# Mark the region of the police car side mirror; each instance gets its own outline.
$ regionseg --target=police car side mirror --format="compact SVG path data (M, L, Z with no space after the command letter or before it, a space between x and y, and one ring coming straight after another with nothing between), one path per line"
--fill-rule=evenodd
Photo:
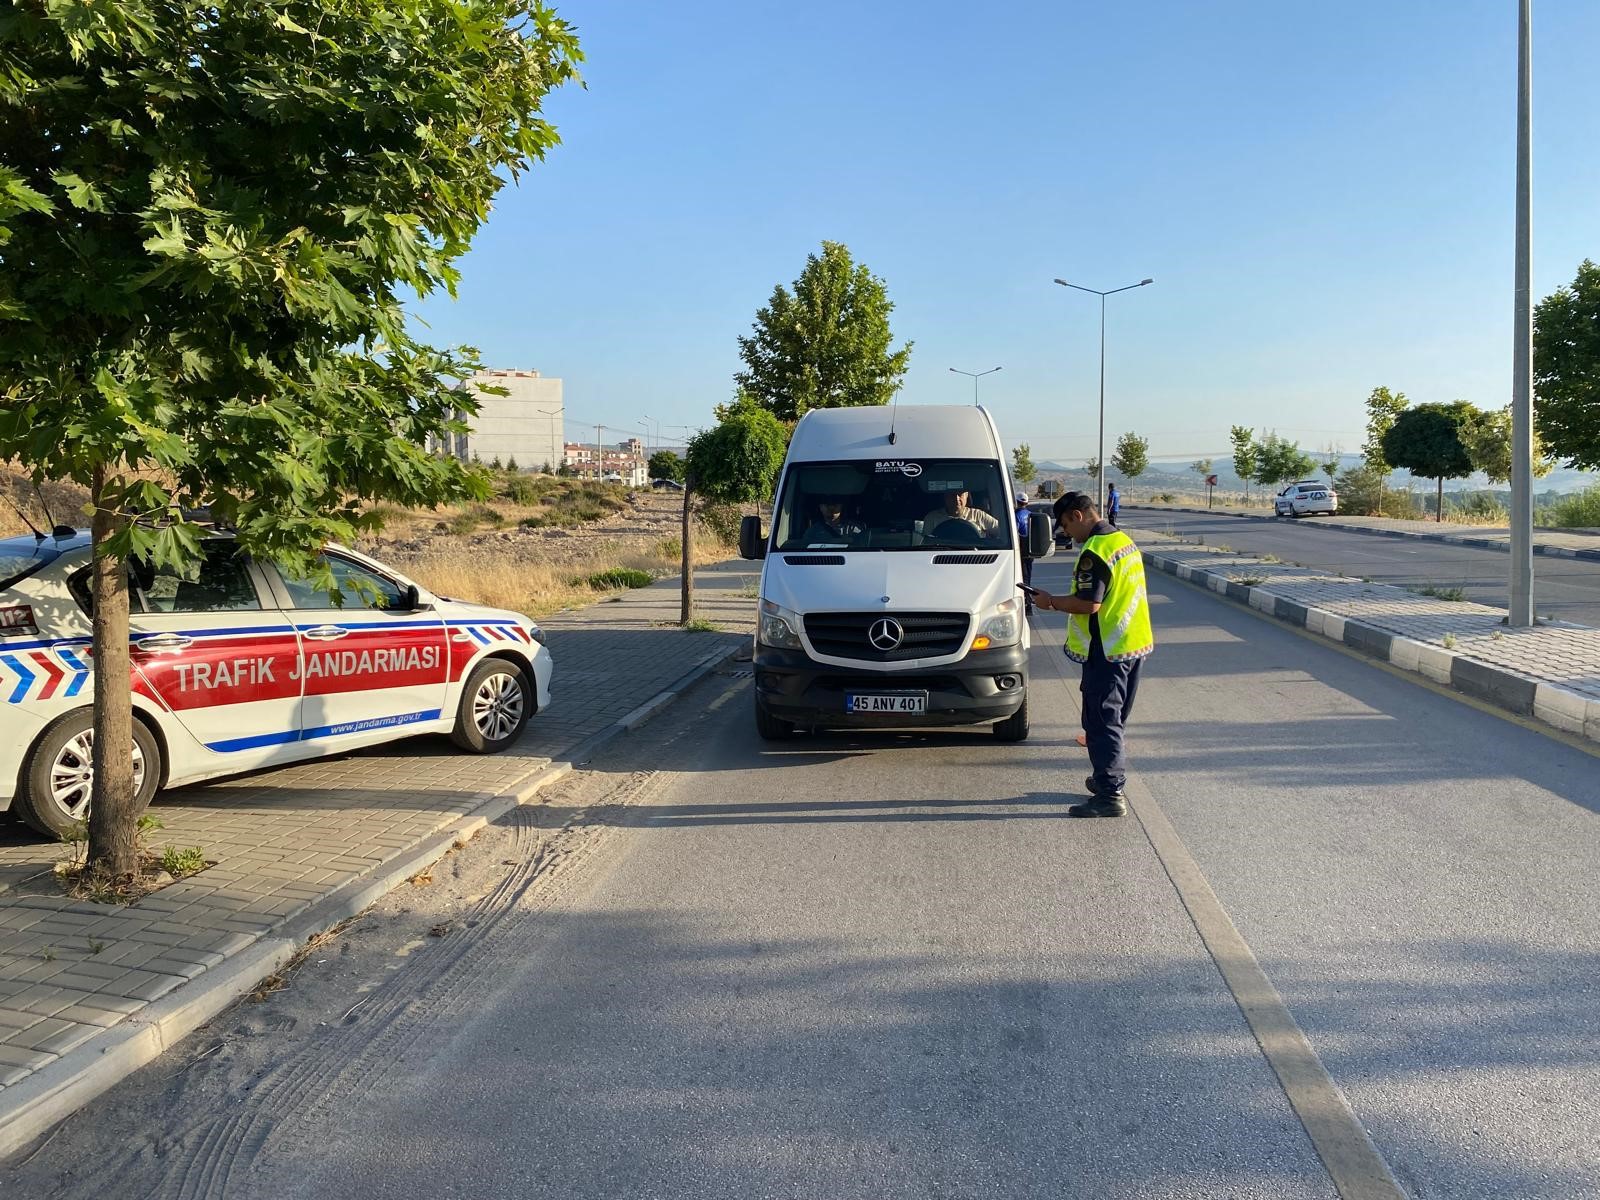
M1027 552L1030 557L1039 558L1049 556L1053 549L1053 536L1050 522L1040 513L1030 513L1028 527L1028 545Z
M400 611L413 612L422 607L419 589L414 583L405 586L401 593L398 606Z
M767 553L766 537L761 528L760 516L754 515L746 515L741 520L739 540L740 553L743 558L749 560L763 559Z

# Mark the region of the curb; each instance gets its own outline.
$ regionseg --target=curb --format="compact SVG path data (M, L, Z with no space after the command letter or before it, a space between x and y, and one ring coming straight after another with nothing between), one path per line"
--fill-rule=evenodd
M407 879L440 859L457 841L469 837L575 770L611 741L642 726L699 681L739 653L743 646L723 646L701 658L675 682L626 716L568 748L562 757L517 777L496 793L480 793L481 802L446 828L415 844L399 857L333 891L285 923L168 994L0 1092L0 1160L22 1149L57 1123L169 1049L289 963L312 936L359 914Z
M1300 527L1335 530L1388 538L1417 540L1510 552L1509 541L1505 541L1464 535L1375 528L1316 517ZM1283 519L1271 514L1220 512L1198 507L1176 506L1156 507L1137 505L1123 505L1124 511L1136 510L1151 513L1176 512L1228 517L1235 519L1261 521L1277 521ZM1534 542L1533 555L1593 561L1600 561L1600 549L1575 549Z
M1144 552L1144 562L1170 575L1202 587L1273 618L1318 635L1512 713L1528 717L1559 730L1600 743L1600 702L1580 693L1478 661L1457 652L1422 642L1325 610L1308 606L1258 586L1243 585L1220 573L1182 563L1153 549Z

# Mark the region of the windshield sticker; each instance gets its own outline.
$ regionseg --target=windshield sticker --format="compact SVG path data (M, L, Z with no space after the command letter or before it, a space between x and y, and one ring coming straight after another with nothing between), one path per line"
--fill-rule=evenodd
M922 464L901 460L876 461L876 472L881 473L900 473L912 478L919 477L923 471Z

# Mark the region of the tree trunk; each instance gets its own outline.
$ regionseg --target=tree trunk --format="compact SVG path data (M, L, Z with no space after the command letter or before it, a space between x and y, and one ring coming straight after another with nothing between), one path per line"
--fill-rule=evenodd
M102 545L117 531L119 516L104 505L105 467L95 470L92 491L93 515L92 525L93 663L94 737L92 761L93 785L89 825L88 867L106 876L121 877L137 871L137 823L140 815L134 786L127 566L123 559L101 554Z
M693 491L692 484L687 484L683 494L683 505L681 535L682 562L680 623L686 625L694 618L693 539L692 499Z
M1436 522L1442 523L1442 486L1443 478L1441 475L1437 480L1436 503Z

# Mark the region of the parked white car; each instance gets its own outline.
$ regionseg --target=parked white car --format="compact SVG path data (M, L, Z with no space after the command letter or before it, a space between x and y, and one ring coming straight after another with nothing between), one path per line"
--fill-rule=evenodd
M1276 495L1274 502L1275 515L1282 517L1294 517L1314 515L1335 515L1338 510L1338 495L1332 486L1316 480L1307 480L1291 483Z
M130 568L130 618L136 785L146 800L162 787L345 751L412 734L441 731L470 753L495 752L514 743L530 716L548 706L552 662L539 627L527 616L437 597L379 562L342 547L327 548L342 606L329 593L245 556L230 536L210 537L196 579L143 565ZM12 808L38 831L59 836L87 814L92 787L92 675L88 535L0 539L0 811Z

